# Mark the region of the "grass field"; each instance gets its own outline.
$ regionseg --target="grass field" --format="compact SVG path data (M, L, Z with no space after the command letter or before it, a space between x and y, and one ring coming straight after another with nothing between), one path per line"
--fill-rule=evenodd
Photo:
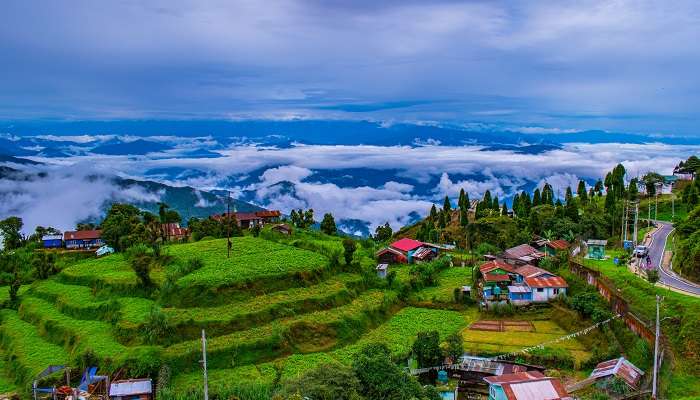
M59 278L66 283L70 283L92 287L111 289L115 291L128 291L139 286L138 279L126 259L120 254L114 254L108 256L81 261L72 266L66 268L59 273ZM151 279L158 284L163 282L165 274L161 269L155 269L151 271Z
M556 339L569 333L564 330L555 323L550 321L532 321L536 331L531 332L527 332L512 330L507 330L503 332L490 332L466 329L462 333L464 340L465 350L469 353L477 355L482 354L506 353L518 351L524 348L534 346ZM590 354L583 344L576 340L572 339L552 345L550 347L566 350L577 362L581 363L589 358Z
M420 302L427 302L450 303L454 301L454 288L461 288L463 285L472 285L472 268L466 267L452 267L440 272L438 279L438 285L422 289L413 295L412 300Z

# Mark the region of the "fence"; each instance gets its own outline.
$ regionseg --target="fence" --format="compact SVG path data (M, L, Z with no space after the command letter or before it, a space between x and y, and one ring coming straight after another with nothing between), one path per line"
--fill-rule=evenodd
M655 334L653 324L649 321L633 312L628 302L622 296L612 283L599 272L570 259L569 264L570 271L585 281L590 285L596 287L597 291L606 299L610 306L613 313L621 315L626 326L633 332L640 337L644 339L652 345L654 344ZM659 341L664 341L663 335Z

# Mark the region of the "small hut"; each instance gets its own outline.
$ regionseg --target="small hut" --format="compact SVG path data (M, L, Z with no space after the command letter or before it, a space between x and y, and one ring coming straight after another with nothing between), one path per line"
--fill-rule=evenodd
M588 247L587 256L588 258L593 259L601 260L605 259L605 248L607 244L607 240L590 239L586 243L587 249Z
M388 270L388 264L382 263L383 264L378 264L376 268L378 278L386 278Z

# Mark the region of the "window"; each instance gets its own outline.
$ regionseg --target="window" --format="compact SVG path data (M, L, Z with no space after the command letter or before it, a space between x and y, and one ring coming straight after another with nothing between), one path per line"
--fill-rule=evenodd
M537 288L537 292L540 293L544 292L544 289L542 288Z
M553 290L553 294L556 295L560 294L559 293L559 288L554 288Z

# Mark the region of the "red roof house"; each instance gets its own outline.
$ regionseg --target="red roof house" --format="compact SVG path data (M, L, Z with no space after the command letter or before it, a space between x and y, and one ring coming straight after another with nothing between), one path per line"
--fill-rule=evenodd
M408 238L404 238L392 243L390 246L391 247L402 252L407 253L420 247L424 245L424 243L413 239Z

